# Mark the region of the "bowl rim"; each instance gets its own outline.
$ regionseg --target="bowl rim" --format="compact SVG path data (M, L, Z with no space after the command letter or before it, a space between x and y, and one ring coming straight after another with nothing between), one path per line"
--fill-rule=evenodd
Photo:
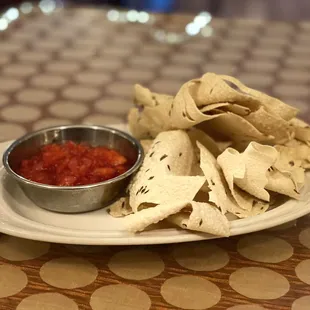
M138 170L142 164L144 156L144 151L139 141L135 138L129 134L121 130L113 128L108 126L88 125L62 125L60 126L56 126L44 128L33 132L28 133L17 139L7 148L3 155L2 159L3 165L7 173L11 176L16 180L20 182L37 188L55 190L62 191L83 190L90 189L118 182L130 176ZM95 130L100 130L107 131L120 136L124 138L130 142L136 147L137 151L137 158L133 166L129 170L122 174L114 178L101 182L92 184L75 186L63 186L51 185L35 182L27 179L23 177L14 171L11 167L8 160L11 153L17 146L26 141L37 135L50 131L55 130L60 130L72 129L74 128L88 129Z

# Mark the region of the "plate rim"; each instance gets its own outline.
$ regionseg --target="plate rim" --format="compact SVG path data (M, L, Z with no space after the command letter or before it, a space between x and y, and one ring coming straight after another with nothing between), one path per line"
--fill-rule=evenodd
M72 229L53 226L42 223L26 218L12 210L8 204L4 202L2 193L3 191L3 185L2 181L4 172L3 166L0 164L1 185L0 183L0 215L2 215L0 221L0 233L2 233L17 237L46 242L67 244L92 245L137 245L162 244L188 242L205 240L223 238L221 237L197 232L187 231L176 228L163 229L143 232L139 234L128 233L121 231L117 231L124 233L124 236L108 236L108 232L100 231L88 231L90 236L79 236L77 233L85 234L85 230ZM305 186L303 200L297 201L290 199L280 206L263 214L257 215L254 217L244 219L240 219L230 222L231 230L231 237L263 230L278 226L294 220L310 213L310 172L305 174L308 181ZM2 156L3 152L13 141L0 142L0 156ZM126 130L126 124L114 124L108 126L124 130ZM10 209L11 214L5 213L5 208ZM1 205L4 204L4 209Z

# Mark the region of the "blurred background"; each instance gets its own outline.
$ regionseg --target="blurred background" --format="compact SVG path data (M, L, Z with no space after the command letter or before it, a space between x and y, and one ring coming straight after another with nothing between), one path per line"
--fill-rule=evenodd
M78 0L68 1L64 0L64 4L93 5L110 5L127 8L157 12L188 12L192 13L204 10L209 11L213 16L228 17L241 17L267 19L290 20L310 19L310 0ZM21 0L2 0L0 4L3 7L18 4Z

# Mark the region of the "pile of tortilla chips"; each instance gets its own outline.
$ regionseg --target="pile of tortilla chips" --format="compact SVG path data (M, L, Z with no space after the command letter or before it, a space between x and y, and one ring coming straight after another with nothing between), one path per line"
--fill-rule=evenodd
M310 129L307 124L296 118L297 110L277 99L247 87L235 78L208 73L199 79L191 80L183 85L175 97L151 92L139 85L135 85L135 103L137 107L131 110L129 116L129 123L132 134L141 141L146 153L142 167L132 180L127 191L127 195L111 206L110 211L111 216L127 216L125 221L129 231L140 232L155 223L166 221L182 228L222 236L230 236L230 223L228 219L244 218L260 214L269 209L278 194L298 199L305 180L305 169L310 168Z

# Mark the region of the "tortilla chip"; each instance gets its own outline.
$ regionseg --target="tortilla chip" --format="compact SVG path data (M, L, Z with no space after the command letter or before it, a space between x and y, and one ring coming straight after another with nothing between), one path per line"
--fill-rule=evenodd
M220 75L222 79L230 82L232 87L234 87L241 92L246 94L259 102L266 110L268 112L273 115L276 115L287 121L295 117L298 112L298 109L286 104L278 99L258 91L245 86L245 85L235 78L230 76ZM252 112L255 109L251 108Z
M150 149L152 145L154 140L152 139L142 139L144 140L140 140L140 143L143 149L145 154L148 153L148 152Z
M305 181L305 176L304 169L302 166L303 162L304 161L300 159L296 159L296 157L294 157L295 151L291 152L290 151L291 149L284 146L276 146L277 151L278 150L279 154L278 158L273 167L277 170L286 175L290 177L294 183L297 190L299 191L303 186Z
M230 226L229 222L225 216L215 207L208 203L191 202L190 206L192 210L190 214L183 212L172 215L167 218L168 221L184 229L192 230L201 232L208 233L218 236L222 236L227 237L230 235Z
M310 125L305 122L297 118L295 118L291 120L290 123L293 127L295 131L295 135L296 139L304 142L310 145Z
M177 199L182 201L187 200L193 200L196 195L205 182L205 176L163 176L157 175L151 180L148 179L142 182L138 179L136 184L131 188L130 193L130 205L135 212L139 211L139 206L146 203L157 204L166 204L175 202L177 196Z
M213 156L217 157L221 152L216 141L203 131L196 128L191 128L187 133L189 137L191 140L192 144L197 151L197 152L200 156L200 151L198 147L197 146L197 141L201 144L211 152Z
M128 118L129 130L133 136L137 138L138 139L147 139L151 137L148 127L148 126L142 119L142 122L141 123L140 113L138 109L137 108L133 108L129 110Z
M200 150L200 162L201 168L205 176L208 183L209 192L208 193L210 202L213 202L222 212L224 214L228 211L234 213L234 210L239 208L234 201L228 189L226 182L218 164L217 163L215 158L210 151L209 151L201 144L198 141L197 144Z
M126 216L133 213L133 211L131 207L129 205L129 201L128 197L123 197L119 199L112 204L110 206L107 210L110 215L114 217L121 217Z
M267 176L268 180L268 182L265 188L271 191L282 194L286 196L288 196L292 198L299 199L300 195L292 179L288 176L275 169L272 169L274 170L268 172Z
M273 143L277 143L279 144L284 143L292 139L295 133L293 128L289 124L289 123L280 117L276 115L270 113L266 111L265 107L260 107L257 111L253 112L246 116L244 116L244 119L250 122L256 128L261 132L266 135L272 134L274 137Z
M216 131L233 141L266 141L274 139L274 135L266 135L253 126L249 121L238 115L228 112L229 113L219 115L218 117L202 124L200 128L207 133L211 130Z
M212 115L203 113L197 106L192 94L192 89L196 82L190 81L182 86L175 97L173 103L171 113L171 123L174 128L180 128L184 129L189 128L204 121L212 119L218 117L218 115ZM213 109L215 109L220 105L213 105ZM185 119L191 120L185 124ZM205 112L206 107L203 107Z
M192 168L195 158L194 149L186 132L179 130L177 131L163 132L156 137L149 151L146 155L142 166L140 170L133 179L129 187L130 197L130 205L136 213L141 203L151 203L160 204L174 201L176 196L185 198L180 200L192 200L205 182L205 177L201 176L197 176L191 177Z
M235 178L234 183L242 189L257 198L265 201L269 201L270 197L268 192L264 188L268 181L266 175L268 170L275 162L277 158L278 154L277 150L271 146L263 145L259 144L255 142L251 142L244 152L241 154L243 163L245 164L245 174L243 178Z
M147 88L143 87L142 85L136 84L134 87L135 96L134 100L136 105L141 106L148 107L146 106L153 107L163 104L164 104L168 101L173 99L173 97L169 95L161 94L152 92Z
M280 154L281 159L283 157L290 160L291 161L298 166L298 161L301 161L301 167L305 169L306 169L310 168L310 146L300 141L296 140L291 140L290 142L285 145L276 145L275 147Z
M241 154L232 148L227 148L217 159L217 161L222 170L227 183L231 193L236 202L240 208L250 211L252 209L254 200L257 200L254 197L237 187L234 183L234 179L237 178L241 179L245 177L246 167Z
M241 208L236 204L231 206L230 210L228 210L230 213L234 215L238 218L245 218L254 216L259 215L264 213L268 210L269 206L269 203L263 201L257 200L253 200L253 205L251 210L246 210Z
M155 224L163 220L169 216L173 214L177 213L188 205L188 203L183 201L179 201L177 202L173 202L171 203L158 205L150 208L144 209L140 211L126 217L125 220L125 225L127 230L133 232L138 232L142 231L152 224Z
M197 106L201 106L209 104L228 102L233 103L237 103L241 105L246 102L247 104L246 106L252 110L256 109L260 106L260 102L255 98L243 92L241 92L235 89L220 76L213 73L206 73L200 78L199 82L195 82L195 88L192 89L192 93L195 100Z
M175 202L171 204L162 204L152 208L146 209L126 217L125 222L125 226L129 231L134 232L142 231L152 224L157 223L167 218L172 223L176 224L172 215L176 214L185 209L190 212L190 216L185 217L180 225L183 228L209 233L221 236L229 236L229 223L225 216L224 216L214 207L207 203L189 202L181 202Z
M238 115L243 116L243 117L248 115L252 112L250 108L237 104L233 103L225 107L222 107L222 110L231 112Z

